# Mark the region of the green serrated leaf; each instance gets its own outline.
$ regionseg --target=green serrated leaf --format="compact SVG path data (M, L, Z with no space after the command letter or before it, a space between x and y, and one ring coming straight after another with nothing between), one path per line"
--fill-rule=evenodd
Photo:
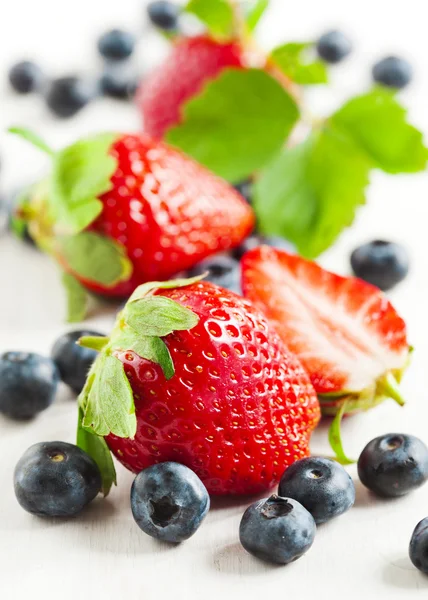
M72 233L78 233L92 223L102 210L103 205L98 197L112 188L111 178L117 167L117 160L108 153L118 134L107 133L79 141L54 155L48 200L52 216L58 229Z
M314 134L305 142L293 148L284 150L281 156L267 168L257 183L255 189L254 204L260 228L263 233L282 236L294 243L301 254L309 258L315 257L330 246L344 228L352 223L357 207L365 202L364 190L368 183L368 175L371 164L350 139L333 129L325 127L321 132Z
M167 133L168 141L186 152L221 176L233 182L241 181L266 165L279 153L298 118L299 112L296 103L282 86L272 77L263 70L253 69L242 70L228 69L207 85L199 95L185 104L183 111L183 122Z
M105 497L108 495L113 484L117 485L116 471L110 451L103 437L97 435L83 427L83 410L79 405L78 412L78 421L76 441L77 446L87 453L96 463L100 471L102 479L102 491Z
M333 420L330 427L328 436L330 445L334 452L338 461L339 462L344 465L354 464L356 461L352 459L348 458L344 450L341 435L341 422L344 415L346 411L347 402L345 400L342 404L337 414Z
M149 282L142 284L136 288L131 296L128 301L128 303L134 302L143 298L147 296L151 292L157 289L171 289L185 287L189 286L202 280L206 275L207 273L190 278L182 278L176 279L160 282Z
M84 287L71 275L67 273L63 273L62 278L62 283L65 289L67 298L67 321L71 323L83 321L86 315L88 303L88 294Z
M254 31L263 15L269 5L269 0L251 0L248 2L246 2L246 17L245 17L247 29L250 32Z
M406 121L406 111L392 92L383 88L376 88L368 93L352 99L331 117L331 121L334 126L347 134L367 155L373 162L375 166L389 173L408 173L421 171L426 168L428 153L423 141L423 134Z
M313 44L311 43L287 43L273 50L271 54L271 59L281 70L285 74L293 81L301 85L316 84L323 84L328 82L328 72L325 63L310 56L309 52Z
M124 249L110 238L91 232L82 232L73 236L58 238L58 252L72 272L86 280L108 286L114 286L119 282L128 280L132 272L132 264L126 256Z
M124 330L112 340L112 348L124 351L131 350L140 356L140 357L160 365L167 380L171 379L175 372L173 362L168 348L163 340L158 337L154 337L142 336L130 327L128 327Z
M133 393L123 365L116 357L102 353L98 357L95 363L93 382L87 396L84 411L83 427L92 431L99 436L106 436L112 433L123 438L134 438L136 431L136 420Z
M190 0L185 8L186 11L195 15L205 24L213 36L223 38L228 38L232 36L234 23L234 19L233 8L228 0Z
M124 313L124 321L140 335L145 336L164 337L175 331L184 330L189 330L197 325L199 318L194 312L171 299L161 296L147 296L139 301L126 305Z

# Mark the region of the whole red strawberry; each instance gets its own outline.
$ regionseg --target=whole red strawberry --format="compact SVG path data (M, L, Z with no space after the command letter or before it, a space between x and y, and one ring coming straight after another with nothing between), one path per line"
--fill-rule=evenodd
M315 263L273 248L259 247L247 253L242 260L244 294L264 311L283 340L299 358L309 374L313 385L319 397L322 410L327 414L334 414L340 409L347 413L369 408L390 396L402 403L397 385L408 362L409 352L405 323L379 289L355 277L342 277L323 269Z
M185 464L197 473L212 494L249 494L263 492L275 485L286 467L309 453L309 437L319 418L319 404L308 377L295 357L290 354L262 314L247 300L210 283L198 282L183 288L150 290L150 284L136 290L120 316L111 337L105 341L82 340L83 344L103 349L80 399L84 426L105 438L109 447L126 467L136 473L157 462L174 461ZM168 286L187 285L188 281L163 283Z
M80 141L61 151L52 154L52 172L47 180L37 189L32 204L23 209L33 236L44 249L54 255L68 275L66 279L73 299L79 282L88 289L104 295L127 296L141 283L152 279L163 280L191 267L209 255L238 245L250 232L254 223L252 211L243 199L232 187L180 152L145 135L103 134ZM38 145L47 147L31 134L23 133Z
M183 38L175 44L169 56L142 84L137 96L137 100L143 116L145 131L155 137L162 138L168 128L179 123L181 115L181 108L185 101L198 94L206 82L214 78L225 68L240 68L244 66L243 51L238 42L221 43L205 36L190 38Z

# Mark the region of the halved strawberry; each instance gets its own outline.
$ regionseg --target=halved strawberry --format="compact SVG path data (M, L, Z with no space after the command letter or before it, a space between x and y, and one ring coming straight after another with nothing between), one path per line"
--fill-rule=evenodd
M309 374L313 385L319 397L323 414L350 413L367 409L390 397L403 404L397 385L408 363L410 349L407 340L405 323L379 289L355 277L342 277L323 269L317 264L275 249L263 246L248 252L242 260L244 294L264 310L289 348L297 355Z

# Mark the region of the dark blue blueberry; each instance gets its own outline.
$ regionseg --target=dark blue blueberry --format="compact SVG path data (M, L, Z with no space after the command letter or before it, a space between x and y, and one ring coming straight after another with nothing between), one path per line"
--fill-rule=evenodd
M136 40L134 35L130 32L118 29L114 29L103 34L98 41L98 50L102 57L111 61L121 61L130 57L134 51Z
M279 492L280 496L292 498L296 500L306 508L312 515L317 524L323 523L349 510L355 502L355 489L352 479L341 465L331 459L316 457L309 457L297 461L286 470L281 479L279 486Z
M178 543L188 539L196 532L209 510L210 502L207 490L195 473L185 466L174 462L164 462L145 469L136 476L131 489L131 507L134 518L139 527L147 534L157 539L169 542Z
M293 245L285 239L278 236L265 236L257 234L253 234L248 237L236 248L232 252L233 257L237 260L240 260L245 253L261 245L266 245L270 246L293 253L295 253L295 249Z
M409 547L409 555L412 562L417 569L428 575L428 517L418 523L412 535Z
M240 269L239 262L230 255L219 254L214 256L210 257L199 263L187 273L187 277L193 277L208 272L208 274L205 280L241 295L240 276Z
M96 331L80 330L75 330L64 334L57 339L51 351L51 357L57 366L62 381L72 389L77 395L81 392L84 386L88 372L98 353L94 350L78 345L77 342L82 336L102 336L104 335Z
M391 242L380 240L376 240L365 244L355 249L351 255L351 266L353 271L356 276L376 286L385 291L389 290L406 278L409 271L409 258L406 249L398 244Z
M334 64L339 62L349 55L352 50L352 43L347 36L345 36L342 32L334 30L335 31L330 31L322 35L319 39L316 45L317 52L320 58L326 62Z
M96 87L92 82L73 76L68 76L53 80L48 87L46 94L46 102L48 107L57 117L66 118L73 116L86 106L96 95Z
M38 65L30 61L23 61L14 65L10 70L8 75L10 84L15 91L21 94L27 94L36 91L40 88L43 81L43 73Z
M169 31L177 29L179 16L181 11L180 7L175 3L163 0L158 0L149 3L147 10L150 21L157 27L164 30Z
M248 204L252 204L253 182L249 179L247 179L235 185L234 186L237 191L241 194L248 203Z
M100 493L102 481L99 469L93 459L77 446L63 442L46 442L33 445L26 451L17 464L14 473L14 482L15 494L20 505L27 511L38 516L61 517L69 517L78 513Z
M379 496L388 497L396 497L404 495L424 484L428 478L428 448L421 440L411 435L392 433L375 438L366 445L358 460L358 474L362 484Z
M7 352L0 356L0 412L9 417L17 419L30 419L51 405L54 400L59 380L59 375L55 364L51 359L33 353L19 352Z
M308 551L314 540L316 529L316 524L311 514L298 502L292 499L272 495L270 498L261 500L251 505L245 512L241 520L239 533L242 546L250 553L258 558L272 563L287 564L299 558Z
M138 88L138 80L136 76L122 71L124 70L108 68L104 70L104 71L100 79L100 90L103 95L117 99L124 100L128 100L133 98Z
M389 56L379 61L373 66L372 71L373 79L378 83L396 89L401 89L407 86L413 78L413 70L411 65L409 62L402 58L394 56Z

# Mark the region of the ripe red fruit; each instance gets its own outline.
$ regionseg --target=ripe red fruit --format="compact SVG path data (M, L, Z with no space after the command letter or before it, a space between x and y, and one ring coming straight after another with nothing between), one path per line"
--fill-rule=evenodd
M240 45L236 42L221 43L205 36L181 39L173 48L169 56L142 84L137 94L137 102L140 108L144 121L144 128L151 136L162 138L167 129L180 122L181 108L185 101L198 94L206 82L215 78L224 68L240 68L244 66L243 51Z
M299 358L309 374L313 385L318 394L323 412L333 414L346 403L346 413L369 408L390 396L402 404L397 385L408 362L409 352L405 323L379 289L353 277L344 277L328 272L316 264L286 252L263 246L248 252L242 260L244 294L263 310L285 343Z
M133 351L119 351L114 354L122 362L134 396L137 424L135 439L126 439L111 434L105 440L116 456L128 469L137 472L157 462L174 461L187 465L200 477L211 494L251 494L266 491L276 484L287 466L309 454L309 437L319 418L319 404L308 377L296 358L290 354L265 318L249 301L210 283L200 282L189 287L170 290L159 290L156 295L169 298L193 311L199 318L198 324L188 331L177 331L163 338L171 354L175 370L174 376L167 382L159 365L141 358Z

